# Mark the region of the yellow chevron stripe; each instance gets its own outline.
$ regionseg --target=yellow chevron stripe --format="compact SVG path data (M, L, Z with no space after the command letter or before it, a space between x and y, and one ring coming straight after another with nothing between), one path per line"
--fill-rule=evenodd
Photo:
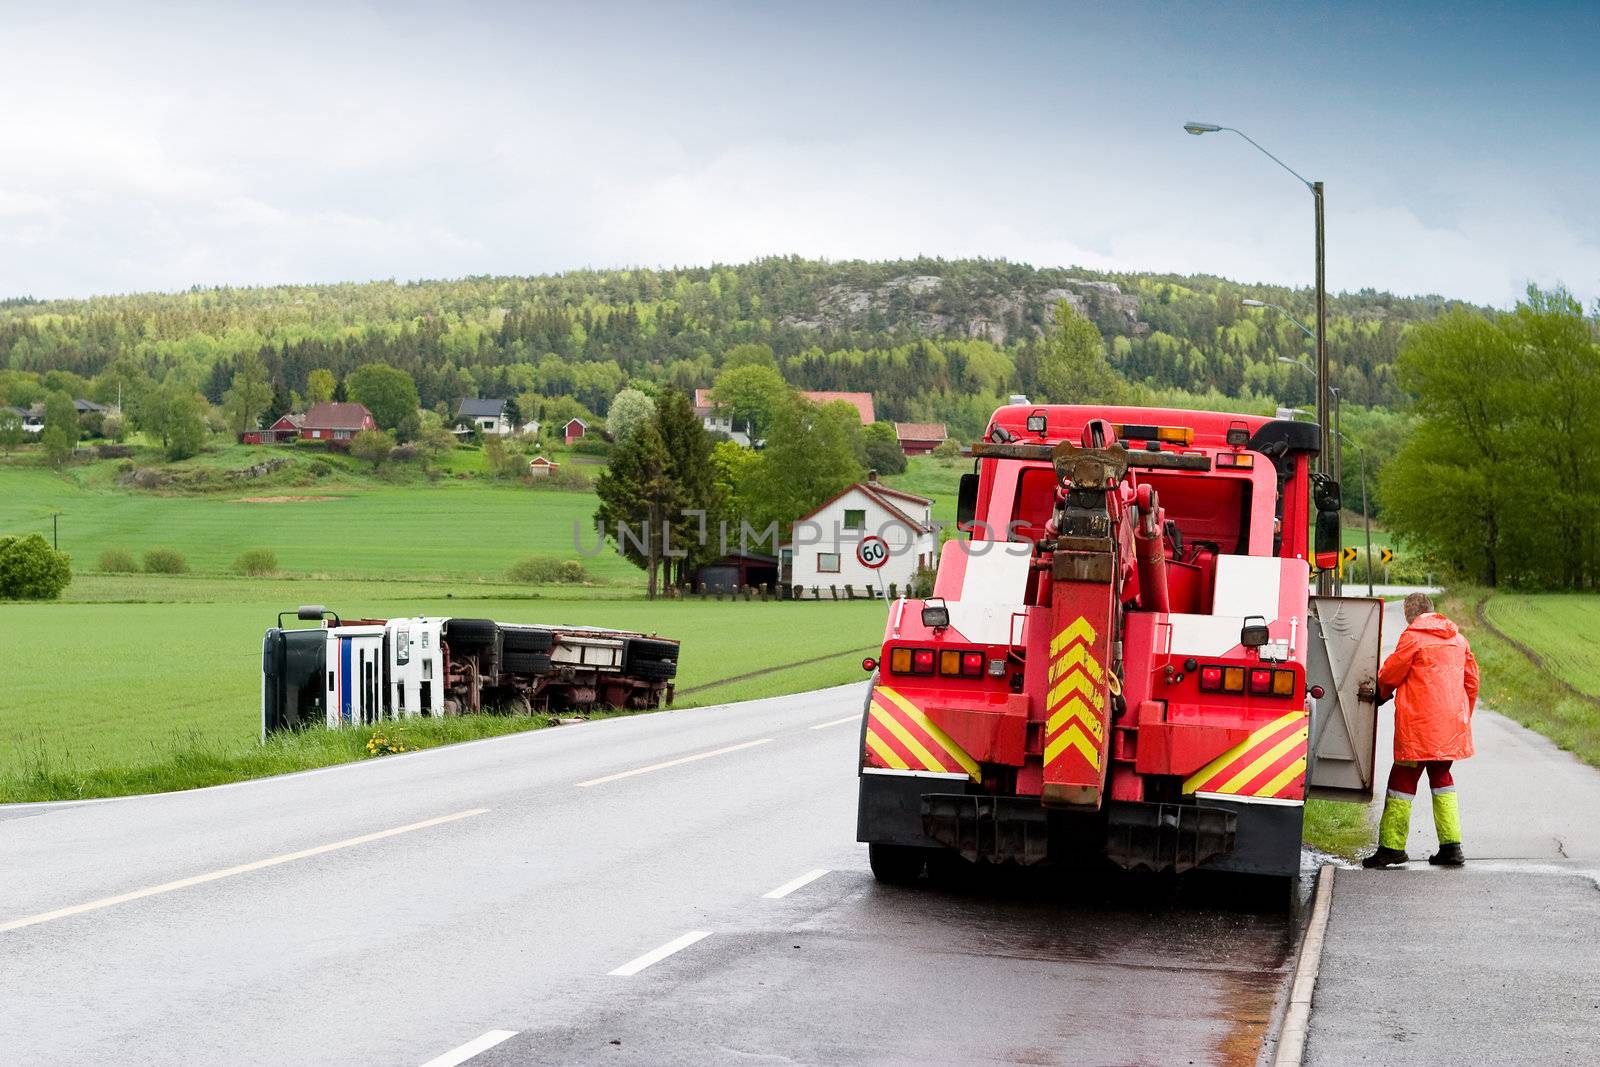
M1047 767L1051 764L1069 747L1076 748L1097 772L1100 766L1098 749L1084 733L1074 721L1045 748L1044 762Z
M1092 625L1081 615L1078 619L1058 633L1052 641L1050 647L1050 653L1052 657L1059 655L1072 641L1080 639L1088 643L1093 643L1096 638L1096 632Z
M1103 726L1097 714L1079 698L1074 697L1047 720L1046 735L1053 735L1071 721L1081 721L1089 730L1097 742L1103 735Z
M1257 795L1265 797L1274 797L1284 787L1305 771L1307 762L1305 757L1301 757L1291 764L1285 770L1268 782Z
M914 722L976 781L981 781L981 772L978 764L944 731L927 717L917 706L889 687L879 685L875 692L886 697Z
M1094 682L1084 673L1076 672L1061 680L1047 695L1046 707L1055 708L1074 693L1081 693L1087 700L1102 710L1104 706L1104 697Z
M1270 736L1292 720L1305 717L1306 713L1302 711L1294 711L1287 714L1255 731L1243 741L1216 758L1187 779L1182 788L1182 792L1193 792L1208 779L1218 773L1240 757L1256 744Z
M938 772L943 772L947 769L945 764L935 756L900 722L896 720L892 714L874 704L870 713L870 721L894 736L905 748L911 752L922 765L922 769Z
M1070 648L1052 663L1049 673L1049 680L1053 681L1066 674L1073 666L1081 666L1097 682L1104 680L1104 671L1101 665L1091 653L1088 646L1079 644Z
M1235 793L1251 780L1297 746L1303 746L1307 738L1307 731L1303 729L1291 735L1269 749L1222 785L1218 791L1224 793Z
M881 737L869 727L866 733L866 745L884 763L892 769L903 770L909 769L908 764L883 741Z

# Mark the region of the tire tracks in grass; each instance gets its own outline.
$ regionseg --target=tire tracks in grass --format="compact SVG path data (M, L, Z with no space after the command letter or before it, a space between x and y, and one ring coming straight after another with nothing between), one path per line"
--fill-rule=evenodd
M1488 617L1487 606L1494 597L1492 593L1479 600L1474 607L1474 614L1478 623L1495 636L1524 656L1541 675L1570 696L1596 708L1600 708L1600 698L1578 688L1550 669L1541 655L1530 646L1506 633L1494 624Z
M738 682L751 680L774 672L812 665L852 654L871 652L874 646L861 646L803 660L773 666L756 671L728 677L685 689L675 691L674 698L692 695L711 689Z

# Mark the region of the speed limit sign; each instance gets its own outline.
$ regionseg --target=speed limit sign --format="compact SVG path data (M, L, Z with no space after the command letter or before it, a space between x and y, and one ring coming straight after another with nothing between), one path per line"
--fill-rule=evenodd
M867 536L859 543L856 553L858 562L867 568L875 570L884 566L889 557L889 548L886 541L882 538L877 536Z

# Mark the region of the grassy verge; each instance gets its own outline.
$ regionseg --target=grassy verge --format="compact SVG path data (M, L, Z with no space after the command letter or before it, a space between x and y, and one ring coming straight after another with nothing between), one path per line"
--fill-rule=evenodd
M1591 765L1600 766L1600 700L1583 691L1594 687L1592 635L1600 621L1600 597L1572 595L1523 595L1467 588L1447 593L1439 607L1465 630L1478 661L1482 680L1480 698L1485 705L1542 734ZM1522 644L1533 657L1513 645L1512 640ZM1551 622L1551 612L1559 613L1559 621ZM1478 611L1489 601L1481 621Z
M1312 799L1306 803L1303 836L1304 844L1325 853L1352 860L1373 846L1375 839L1372 810L1368 805L1344 802Z
M129 762L80 764L71 757L42 746L22 754L20 766L0 778L0 800L11 802L68 800L184 790L375 758L390 754L382 739L392 742L396 750L407 751L548 727L556 721L552 715L479 715L439 719L418 719L339 731L319 729L281 735L247 745L233 745L195 733L149 748L147 759L129 752ZM370 748L376 734L381 740Z

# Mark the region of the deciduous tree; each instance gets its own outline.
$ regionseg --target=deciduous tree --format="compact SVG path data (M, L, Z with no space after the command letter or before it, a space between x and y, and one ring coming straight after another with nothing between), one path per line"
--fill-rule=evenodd
M65 392L56 391L48 394L45 401L44 426L41 435L41 442L50 463L56 466L63 466L71 457L80 437L80 429L76 407L71 396Z

